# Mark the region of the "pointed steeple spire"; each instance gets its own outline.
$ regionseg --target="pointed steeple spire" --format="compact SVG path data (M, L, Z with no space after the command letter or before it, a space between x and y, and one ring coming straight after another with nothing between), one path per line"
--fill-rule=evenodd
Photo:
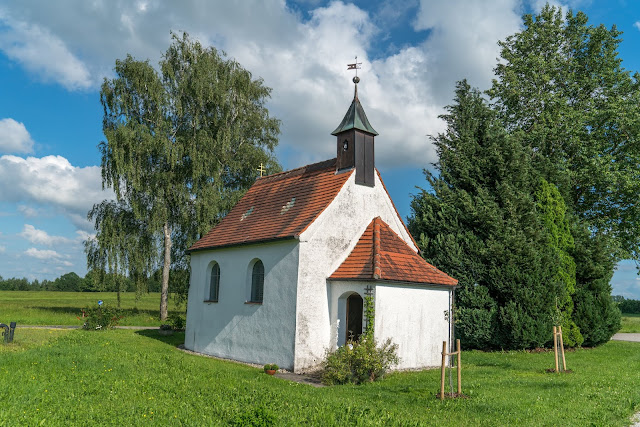
M342 121L338 127L332 132L332 135L337 135L342 132L352 129L357 129L370 134L374 136L378 135L369 122L365 112L358 98L357 85L360 80L357 76L352 79L355 85L354 96L353 100Z
M356 168L355 180L356 184L373 187L375 183L374 138L378 134L370 124L358 97L357 86L360 80L357 75L352 79L355 84L353 101L339 126L331 133L337 137L337 156L336 167L338 171ZM359 64L356 56L356 64L348 64L348 69L359 69Z

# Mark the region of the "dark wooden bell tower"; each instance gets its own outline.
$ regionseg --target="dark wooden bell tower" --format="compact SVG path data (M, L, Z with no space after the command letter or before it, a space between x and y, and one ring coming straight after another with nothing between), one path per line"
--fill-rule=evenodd
M356 172L355 180L356 184L364 185L373 187L375 183L374 137L379 134L372 127L369 122L362 106L358 98L357 89L359 79L356 75L353 80L355 84L355 89L354 98L347 112L339 126L331 133L337 137L337 159L336 168L338 172L355 168Z

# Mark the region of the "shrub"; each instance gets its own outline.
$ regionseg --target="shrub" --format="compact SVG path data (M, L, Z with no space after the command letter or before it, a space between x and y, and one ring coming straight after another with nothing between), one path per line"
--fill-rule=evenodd
M113 329L118 324L119 320L123 317L120 309L109 307L105 305L88 308L83 309L84 319L83 329L90 330L94 330Z
M374 338L367 334L362 334L360 341L350 341L345 345L332 352L328 352L323 367L322 382L329 385L350 383L359 384L368 381L372 382L381 378L390 368L398 363L397 346L388 338L379 348Z
M181 315L177 313L172 313L168 318L169 323L175 331L176 330L180 330L184 329L185 325L185 320Z
M275 370L275 371L279 370L279 366L276 364L265 364L264 367L264 371L271 370Z

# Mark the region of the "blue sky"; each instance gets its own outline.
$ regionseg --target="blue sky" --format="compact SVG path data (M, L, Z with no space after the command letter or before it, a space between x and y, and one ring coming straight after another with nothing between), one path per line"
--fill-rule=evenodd
M103 138L99 88L103 79L111 76L115 60L130 55L156 64L170 43L170 31L187 31L192 37L223 50L274 89L267 107L283 124L277 155L286 170L334 156L335 142L330 133L340 121L353 96L352 73L345 68L357 56L362 65L359 95L372 125L381 134L376 139L376 163L402 217L410 215L409 203L418 186L426 186L421 170L437 160L429 136L445 130L438 116L451 101L455 82L463 78L482 90L489 87L498 54L497 41L521 29L521 14L539 10L544 2L512 0L441 0L333 1L313 0L179 1L116 0L0 1L0 276L52 279L72 270L83 276L87 269L82 242L94 232L85 215L93 204L113 195L101 188L98 145ZM640 43L640 6L631 1L573 1L554 3L586 12L593 24L615 25L624 32L620 53L625 69L640 70L640 61L635 51ZM614 293L640 299L640 286L633 263L623 262L613 278Z

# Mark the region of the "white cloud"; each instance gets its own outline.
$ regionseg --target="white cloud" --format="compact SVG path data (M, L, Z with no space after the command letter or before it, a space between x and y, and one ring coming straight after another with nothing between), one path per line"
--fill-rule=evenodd
M4 246L0 246L0 254L5 253L6 251L6 247Z
M11 118L0 119L0 153L29 153L33 152L33 145L34 143L29 133L23 123L18 122Z
M114 194L102 190L100 168L96 166L86 167L74 167L63 156L47 156L42 158L30 157L24 158L8 155L0 156L0 200L11 202L35 202L65 215L77 226L81 228L90 229L90 225L86 220L86 214L93 205L105 199L112 198Z
M633 25L636 29L640 30L640 21L636 21Z
M41 244L49 246L64 244L67 244L71 242L71 240L65 237L61 236L53 236L49 235L46 231L36 229L33 225L25 224L23 230L23 231L19 234L30 242L36 244Z
M24 216L28 218L32 218L38 216L38 211L35 209L31 207L24 205L18 205L18 211Z
M6 30L0 33L0 49L10 58L20 63L28 70L40 76L46 81L54 81L58 82L68 89L72 90L89 88L93 84L90 72L81 60L71 53L65 43L61 39L46 28L18 20L12 19L8 14L0 12L0 22L4 24Z
M474 0L422 0L413 25L416 31L430 30L422 41L393 51L391 55L371 58L368 53L387 36L385 25L391 25L407 11L407 2L394 1L371 16L355 5L334 1L303 16L290 8L284 0L211 1L207 2L187 1L179 3L115 0L108 2L95 2L23 0L4 13L5 28L0 30L0 39L18 39L26 34L28 41L11 45L19 53L28 50L34 34L49 34L71 58L68 63L83 61L75 66L56 71L60 60L52 61L45 57L40 68L50 79L70 88L91 85L95 89L103 76L111 75L116 58L124 58L127 53L155 64L170 43L169 31L186 31L203 42L225 51L273 89L272 98L267 105L273 115L283 119L279 150L289 157L280 159L289 168L335 156L334 138L330 134L339 123L351 102L353 90L352 73L345 69L356 54L362 62L360 97L372 125L381 134L376 140L378 166L425 167L437 158L427 135L435 135L445 128L438 116L452 99L455 81L466 77L473 86L489 87L498 52L497 41L519 29L522 2L517 0L498 0L494 2L478 2ZM82 69L82 64L92 77L73 71Z
M96 235L95 233L89 233L83 230L77 230L76 233L76 240L80 242L83 242L87 240L94 239Z
M63 257L57 252L53 250L40 250L32 247L28 249L23 253L28 256L42 260L58 260Z
M480 2L473 0L422 0L414 25L417 30L431 30L431 34L422 47L427 57L429 72L424 76L434 90L434 101L440 105L447 105L451 100L455 82L467 77L471 85L485 89L489 87L499 52L498 41L503 39L519 30L521 23L521 2L516 0L497 0L489 2Z

